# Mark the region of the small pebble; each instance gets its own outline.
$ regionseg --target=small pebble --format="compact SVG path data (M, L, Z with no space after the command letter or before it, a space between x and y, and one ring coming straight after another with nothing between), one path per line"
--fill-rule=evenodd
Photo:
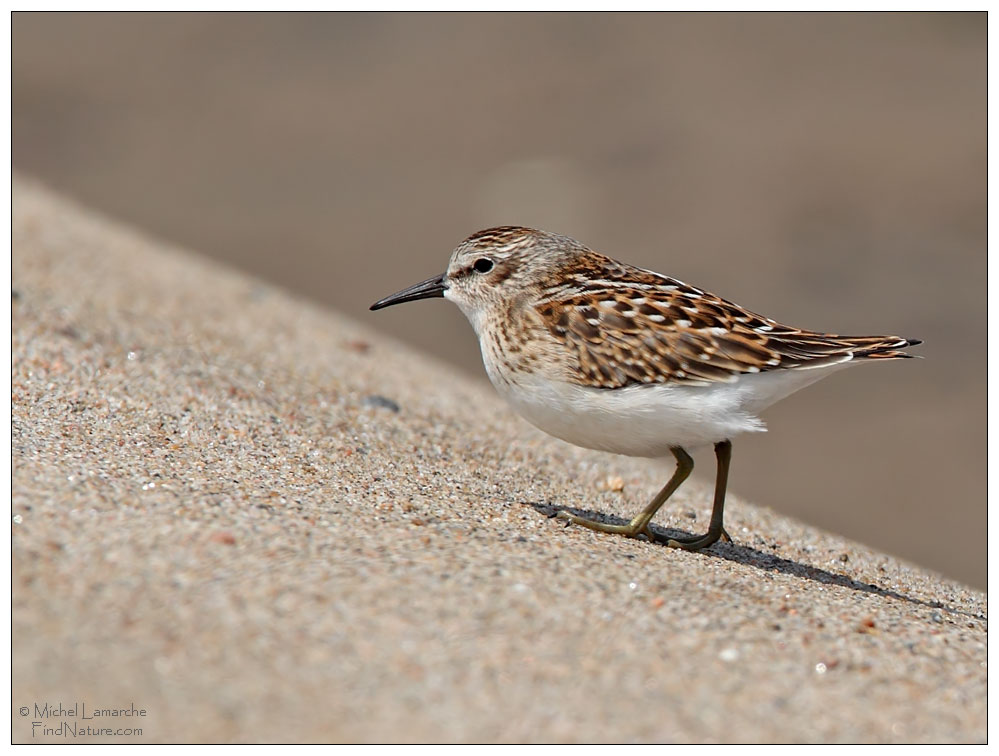
M625 484L623 478L619 476L608 476L597 483L597 489L603 491L619 492L623 491Z
M345 347L353 351L363 354L369 352L371 348L370 343L358 339L356 340L350 340L345 343Z
M396 402L381 395L369 395L362 400L362 404L366 406L384 408L396 413L400 412L400 407Z

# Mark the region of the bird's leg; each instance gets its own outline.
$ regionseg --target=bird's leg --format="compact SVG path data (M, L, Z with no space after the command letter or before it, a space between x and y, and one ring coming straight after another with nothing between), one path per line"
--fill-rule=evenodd
M596 531L620 534L630 537L636 537L643 534L652 541L657 540L649 528L649 524L657 512L667 500L680 486L690 474L694 465L693 460L682 447L673 447L671 450L677 462L676 470L670 480L642 512L635 516L628 525L615 525L587 519L570 514L564 511L558 512L557 517Z
M697 550L705 548L713 544L721 538L730 542L732 539L723 527L723 513L727 484L728 473L731 459L731 443L729 439L715 444L715 449L717 464L716 483L712 513L708 531L705 535L696 537L679 539L671 539L667 542L668 546L690 550Z

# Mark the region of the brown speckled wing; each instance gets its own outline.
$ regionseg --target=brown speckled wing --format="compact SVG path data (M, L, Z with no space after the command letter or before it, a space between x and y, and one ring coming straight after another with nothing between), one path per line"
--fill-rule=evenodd
M574 358L576 377L584 385L603 388L659 383L698 385L735 381L740 375L778 369L803 369L820 367L859 358L902 358L911 356L896 350L920 342L892 336L849 337L801 330L785 326L680 281L593 254L586 269L563 270L558 281L544 287L535 308L552 336L565 344Z

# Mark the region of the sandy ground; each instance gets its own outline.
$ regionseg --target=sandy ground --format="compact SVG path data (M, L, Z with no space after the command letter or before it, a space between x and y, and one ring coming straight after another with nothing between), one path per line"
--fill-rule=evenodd
M669 473L662 464L587 452L544 437L510 414L485 386L349 320L81 210L17 177L13 204L13 738L14 742L311 741L768 741L983 742L986 737L986 598L981 592L732 497L727 525L737 541L694 554L565 526L547 516L558 506L624 519L641 506ZM682 489L656 521L661 532L700 532L706 524L709 490L695 482ZM90 726L114 734L65 736L67 729Z
M746 439L734 449L733 489L822 528L839 532L982 589L986 586L986 292L987 33L985 13L539 14L14 14L12 18L12 145L14 165L88 205L296 292L484 378L474 337L461 313L446 303L368 313L371 301L442 271L453 245L478 228L515 222L566 233L614 257L680 278L792 325L841 333L897 333L923 339L922 360L846 371L774 406L764 417L773 432ZM698 458L700 479L711 480L711 454Z

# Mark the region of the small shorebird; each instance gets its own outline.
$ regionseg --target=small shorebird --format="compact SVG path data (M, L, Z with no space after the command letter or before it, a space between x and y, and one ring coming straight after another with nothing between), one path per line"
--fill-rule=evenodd
M372 310L419 299L445 296L460 307L477 333L486 371L495 388L521 416L542 430L575 445L624 455L656 458L672 454L678 463L672 478L648 505L626 525L613 525L559 511L558 517L594 530L658 540L649 526L653 516L694 469L687 449L713 443L718 464L712 515L706 535L666 541L671 546L691 550L706 548L721 538L730 539L722 524L732 438L740 433L766 430L757 415L771 404L845 366L861 361L909 358L902 349L922 342L895 336L840 336L786 326L677 279L615 261L563 235L511 225L483 230L465 239L453 252L446 272L375 302Z

